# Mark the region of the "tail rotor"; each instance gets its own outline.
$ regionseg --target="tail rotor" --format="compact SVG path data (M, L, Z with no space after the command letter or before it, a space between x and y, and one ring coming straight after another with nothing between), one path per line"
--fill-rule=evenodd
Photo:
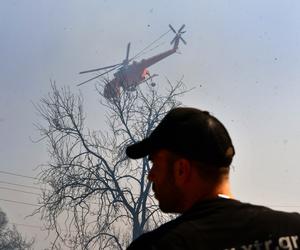
M185 26L185 24L184 24L179 28L177 32L176 31L172 26L173 25L169 24L169 28L175 33L175 36L171 42L171 46L174 42L176 44L177 42L177 45L179 41L182 41L186 46L187 42L182 38L182 34L183 34L187 31L183 31L183 30Z

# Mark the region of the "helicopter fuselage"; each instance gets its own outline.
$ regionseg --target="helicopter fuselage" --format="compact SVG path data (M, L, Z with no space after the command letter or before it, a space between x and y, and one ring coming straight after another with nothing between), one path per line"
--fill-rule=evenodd
M147 68L156 63L171 55L176 52L178 47L178 43L175 43L174 47L167 51L154 56L147 59L143 59L142 61L138 62L135 61L131 64L117 71L114 75L114 79L107 84L104 91L104 96L107 98L115 98L119 96L120 92L120 87L127 91L133 91L138 85L146 80L146 78L150 76L150 74Z

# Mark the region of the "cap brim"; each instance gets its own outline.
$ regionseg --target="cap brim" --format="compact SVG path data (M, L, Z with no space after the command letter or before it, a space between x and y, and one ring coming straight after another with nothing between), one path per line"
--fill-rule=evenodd
M130 158L133 159L137 159L145 157L151 152L151 144L149 138L147 138L141 141L131 145L127 147L126 151L126 155Z

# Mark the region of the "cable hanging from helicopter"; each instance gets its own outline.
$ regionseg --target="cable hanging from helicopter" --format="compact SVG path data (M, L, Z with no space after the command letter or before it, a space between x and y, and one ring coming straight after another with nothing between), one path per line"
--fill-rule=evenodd
M107 81L105 85L103 94L105 98L110 99L118 98L120 95L120 90L122 87L124 91L131 91L135 90L138 85L144 82L149 79L152 80L157 74L151 75L150 74L147 68L156 63L173 54L177 51L180 40L186 45L186 41L181 36L187 31L183 31L185 26L184 24L176 31L169 23L169 30L163 34L143 49L133 57L129 59L130 43L128 43L126 52L126 56L122 63L120 63L104 67L78 72L81 74L94 72L102 70L106 70L106 71L76 85L79 86L98 78L115 70L114 77L111 81ZM147 49L153 50L152 45L156 43L171 31L175 32L175 36L170 43L173 47L166 51L146 59L143 59L139 62L133 60L144 54Z

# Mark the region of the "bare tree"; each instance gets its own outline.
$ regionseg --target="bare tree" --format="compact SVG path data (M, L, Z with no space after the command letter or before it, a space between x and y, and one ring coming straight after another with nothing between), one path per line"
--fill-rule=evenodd
M19 250L32 249L32 244L33 246L34 241L33 239L29 241L23 238L21 234L17 231L16 227L14 226L11 228L8 227L8 220L6 215L0 208L0 249L11 250Z
M132 92L122 92L119 99L109 100L103 99L101 88L97 88L97 92L100 96L100 103L106 108L107 132L101 131L91 131L85 127L85 116L83 110L83 95L75 95L66 87L59 89L53 82L51 91L36 107L44 122L37 125L43 140L47 142L51 162L41 167L40 180L45 186L41 200L41 206L36 212L41 214L46 226L50 230L55 230L57 236L52 245L53 249L58 249L57 245L59 241L73 249L124 249L134 239L144 232L156 227L168 219L165 215L161 214L151 192L151 186L147 179L147 174L150 168L148 159L145 158L139 161L131 161L126 158L124 151L126 146L146 137L169 110L180 104L176 98L186 91L181 80L172 85L168 80L168 88L162 94L152 85L144 84L143 89L139 88Z

